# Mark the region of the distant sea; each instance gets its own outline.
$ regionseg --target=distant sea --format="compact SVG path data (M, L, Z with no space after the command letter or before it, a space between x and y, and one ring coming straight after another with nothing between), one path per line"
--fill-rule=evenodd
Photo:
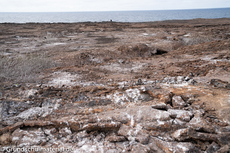
M173 10L141 11L122 11L100 12L66 12L44 13L0 13L0 23L26 23L30 22L43 23L55 23L62 22L66 23L83 22L96 22L109 21L111 20L117 22L149 22L153 21L174 20L193 19L200 18L204 18L208 19L213 18L230 18L230 8L223 8L219 9L204 9L182 10Z

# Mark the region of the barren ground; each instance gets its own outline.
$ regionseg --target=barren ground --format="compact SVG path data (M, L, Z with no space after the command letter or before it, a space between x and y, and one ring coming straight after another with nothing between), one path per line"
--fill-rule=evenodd
M118 23L114 22L57 24L39 24L35 23L19 24L0 24L0 116L0 147L13 147L72 148L71 152L103 152L107 153L130 152L167 152L230 152L230 83L230 33L230 19L197 19L193 20L168 21L141 23Z

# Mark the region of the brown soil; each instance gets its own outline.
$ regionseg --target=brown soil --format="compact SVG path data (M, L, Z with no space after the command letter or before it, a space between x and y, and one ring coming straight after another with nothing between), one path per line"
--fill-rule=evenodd
M214 126L227 127L230 123L230 84L230 19L203 19L138 23L124 23L108 22L96 23L42 24L33 23L23 24L0 24L0 43L1 59L11 57L17 57L29 54L44 54L56 64L52 67L43 70L35 75L36 81L30 82L8 78L2 78L0 82L1 86L0 95L2 108L4 102L23 103L33 100L33 104L24 106L10 115L11 106L5 116L3 109L0 127L3 129L22 122L21 129L28 130L35 127L50 127L46 122L44 126L36 122L33 126L24 121L51 121L73 117L77 117L81 120L88 118L87 123L95 123L94 115L112 112L116 114L118 110L124 110L130 107L149 106L162 102L172 105L167 99L168 93L181 97L187 104L192 98L191 107L201 109L205 111L204 118ZM32 107L41 107L47 100L57 99L61 100L60 107L44 117L38 116L17 121L11 118ZM228 145L227 150L229 149L229 144L225 145L222 141L210 139L206 140L199 140L193 136L183 142L191 142L201 151L205 151L215 141L222 149ZM71 126L72 133L86 130L88 134L92 131L116 131L120 129L106 123L106 130L100 125L92 125L92 128L75 129ZM155 139L162 136L166 142L168 137L172 134L164 135L155 129L148 130L159 148L165 152L171 152ZM132 96L120 103L118 98L122 99L122 93L130 89L134 92ZM143 100L135 99L135 89L141 90ZM190 77L190 81L178 82L177 76ZM128 141L124 134L119 134L125 137L116 137L117 141ZM121 123L122 127L133 125L131 120L129 123ZM12 144L10 139L6 144L0 141L0 145L4 146ZM55 122L55 129L64 127ZM125 151L135 150L135 145ZM17 127L10 131L10 137ZM118 97L112 97L118 93ZM4 129L2 134L7 133Z

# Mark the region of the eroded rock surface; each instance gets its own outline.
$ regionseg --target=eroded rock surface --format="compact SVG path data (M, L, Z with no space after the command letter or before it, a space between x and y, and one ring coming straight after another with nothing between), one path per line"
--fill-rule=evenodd
M210 153L214 152L225 153L230 152L230 104L229 83L230 70L229 53L230 19L202 20L197 20L187 21L174 21L146 23L87 23L59 24L0 24L2 30L0 38L0 48L5 53L0 55L2 60L9 57L13 58L18 56L23 57L27 53L44 53L55 62L54 66L37 73L36 82L28 82L11 79L0 73L1 82L0 95L0 147L32 147L66 149L74 153L118 153L123 152L142 153L192 153ZM202 39L207 41L197 42ZM40 150L39 152L48 152Z

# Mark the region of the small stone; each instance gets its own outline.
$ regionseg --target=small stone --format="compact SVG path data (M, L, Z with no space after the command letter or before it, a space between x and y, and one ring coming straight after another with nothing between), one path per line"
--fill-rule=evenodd
M180 97L182 96L173 96L172 99L172 103L173 107L177 107L182 108L186 106L186 104L182 98Z
M137 83L136 81L136 85L143 85L143 83L141 79L138 79Z
M59 132L60 136L63 137L67 137L67 136L72 134L71 130L69 130L71 129L66 127L59 130Z
M119 153L121 152L116 149L110 149L105 152L106 153Z
M123 136L112 135L105 138L107 139L104 139L110 142L121 142L126 141L126 138Z
M182 141L183 141L189 138L188 133L189 129L185 128L187 129L180 129L176 131L172 134L172 136L175 140Z
M38 94L43 94L43 89L39 89Z
M179 110L169 109L168 112L169 112L171 117L173 118L177 118L183 121L189 122L192 117L194 114L190 111L183 110Z
M178 76L177 79L177 83L182 83L185 79L185 77L183 76Z
M214 142L206 149L206 153L213 153L217 151L219 148L220 150L220 146L216 143Z
M168 108L166 104L162 102L155 105L152 105L152 108L160 110L168 110Z
M10 143L11 142L11 138L10 133L6 133L0 136L0 145L6 145Z
M193 85L196 83L197 83L194 79L190 79L188 82L188 84Z
M133 146L131 152L132 153L149 153L150 152L150 148L147 146L140 144L136 144L138 145Z
M189 76L188 76L183 80L188 81L191 79Z

